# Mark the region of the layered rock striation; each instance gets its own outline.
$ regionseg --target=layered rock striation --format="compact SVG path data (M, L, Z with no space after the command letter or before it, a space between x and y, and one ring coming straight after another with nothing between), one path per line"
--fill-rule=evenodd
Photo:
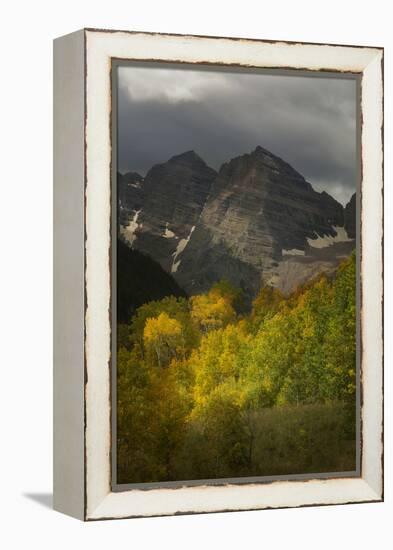
M355 194L345 208L326 192L319 193L290 165L259 145L254 151L237 157L224 164L216 174L195 152L190 151L172 158L166 163L154 166L137 187L119 192L119 208L126 216L119 215L120 229L124 239L133 247L150 255L172 274L180 285L188 293L193 294L205 291L217 280L225 278L241 288L250 299L256 294L261 285L271 285L288 292L322 271L330 272L354 249L356 228L356 201Z
M212 182L216 176L216 172L212 169L193 151L189 151L180 155L172 157L168 162L156 165L151 168L144 179L140 191L140 195L136 194L124 203L119 200L120 210L127 211L127 220L119 214L120 232L125 240L136 249L148 254L154 259L160 263L163 268L170 272L175 272L179 254L183 252L198 221L208 196ZM119 197L125 197L124 191L119 192ZM121 181L118 188L125 185Z

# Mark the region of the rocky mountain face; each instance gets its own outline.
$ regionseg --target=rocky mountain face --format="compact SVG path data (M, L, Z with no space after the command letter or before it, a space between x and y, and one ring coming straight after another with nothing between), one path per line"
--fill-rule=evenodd
M356 194L354 193L349 201L345 207L344 212L344 226L347 233L349 237L355 239L356 235Z
M121 227L127 225L128 220L134 216L134 211L140 209L142 205L142 187L144 179L141 175L135 172L130 172L123 175L119 173L117 174L118 190L118 210L119 222Z
M175 272L179 256L185 248L198 221L216 174L194 151L189 151L171 158L168 162L153 166L147 174L138 190L139 194L132 190L133 195L128 194L130 190L130 184L124 183L124 176L118 183L120 232L125 240L136 249L148 254L169 272Z
M355 195L345 208L326 192L319 193L295 170L283 160L259 146L253 152L235 158L223 165L217 173L206 165L193 151L172 158L166 163L154 166L143 181L125 183L126 175L119 179L119 210L120 232L131 246L150 255L166 269L189 294L205 291L220 278L225 278L243 289L246 295L253 298L262 284L277 286L286 293L322 271L331 272L354 248L356 203Z

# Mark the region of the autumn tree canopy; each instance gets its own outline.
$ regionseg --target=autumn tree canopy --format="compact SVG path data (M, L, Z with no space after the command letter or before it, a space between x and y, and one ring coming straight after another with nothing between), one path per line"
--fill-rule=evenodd
M249 313L244 312L241 291L232 287L227 281L219 281L205 294L184 298L169 297L142 305L128 323L118 327L117 390L118 475L120 482L135 482L283 474L284 473L351 470L355 463L356 358L356 263L354 255L342 262L334 278L320 277L288 296L271 287L261 287Z

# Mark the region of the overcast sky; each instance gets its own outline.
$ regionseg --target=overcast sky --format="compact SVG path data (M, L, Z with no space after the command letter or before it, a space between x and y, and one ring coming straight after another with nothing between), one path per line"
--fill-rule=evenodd
M118 167L121 172L136 171L144 175L152 165L166 161L171 157L191 149L195 150L209 165L217 170L225 162L239 155L250 152L260 145L286 160L297 170L319 191L325 190L345 205L356 188L357 163L356 158L356 80L340 78L273 75L259 73L231 72L216 70L199 70L155 64L150 66L125 66L118 69Z

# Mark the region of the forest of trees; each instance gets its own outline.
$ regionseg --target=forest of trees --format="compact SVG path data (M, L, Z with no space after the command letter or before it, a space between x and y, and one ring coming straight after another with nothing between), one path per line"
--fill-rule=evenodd
M241 292L224 280L217 283L205 294L188 298L172 296L140 306L127 324L118 324L117 385L117 459L118 483L129 483L343 471L354 471L356 460L356 304L356 262L354 254L341 264L333 278L322 275L287 297L272 287L263 287L253 303L251 311L245 311Z

